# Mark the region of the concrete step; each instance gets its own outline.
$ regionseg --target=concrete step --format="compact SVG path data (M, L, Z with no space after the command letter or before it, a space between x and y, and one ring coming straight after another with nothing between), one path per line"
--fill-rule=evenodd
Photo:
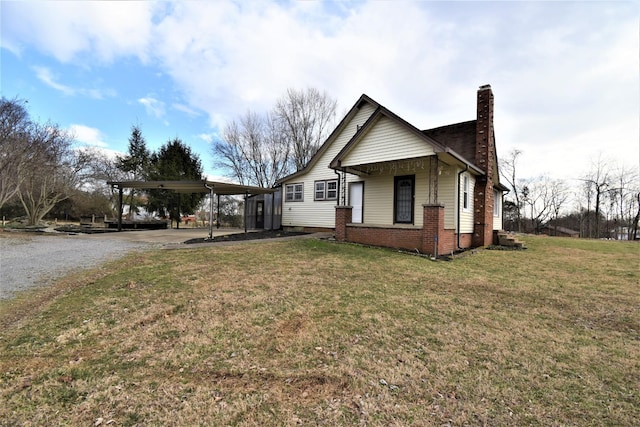
M519 249L525 248L524 243L520 241L512 234L506 232L500 231L498 234L498 242L500 246L511 247Z

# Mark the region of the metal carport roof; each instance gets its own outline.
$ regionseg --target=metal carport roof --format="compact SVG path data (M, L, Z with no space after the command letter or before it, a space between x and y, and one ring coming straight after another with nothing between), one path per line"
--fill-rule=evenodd
M183 193L208 193L213 189L214 194L227 195L232 195L247 194L251 195L258 194L266 194L275 192L275 189L214 181L202 180L200 181L108 181L107 184L115 188L121 189L126 188L149 189L165 189Z
M124 188L149 189L162 189L175 191L181 193L210 193L211 199L211 203L209 227L209 238L212 239L213 229L213 195L250 195L274 193L275 189L221 182L204 180L198 181L107 181L108 185L119 190L119 206L118 231L121 231L122 217L122 193Z

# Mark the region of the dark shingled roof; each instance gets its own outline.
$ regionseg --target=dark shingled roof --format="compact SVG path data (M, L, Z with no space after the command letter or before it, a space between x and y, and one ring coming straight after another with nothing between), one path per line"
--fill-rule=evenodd
M469 161L475 163L476 124L476 120L471 121L463 122L431 129L423 130L423 133L439 142L443 145L449 147Z

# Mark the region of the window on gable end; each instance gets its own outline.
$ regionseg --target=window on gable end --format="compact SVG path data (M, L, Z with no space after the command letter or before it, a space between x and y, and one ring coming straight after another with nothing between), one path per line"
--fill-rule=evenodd
M298 202L303 201L303 188L304 188L302 183L297 183L293 184L287 184L285 187L285 202Z

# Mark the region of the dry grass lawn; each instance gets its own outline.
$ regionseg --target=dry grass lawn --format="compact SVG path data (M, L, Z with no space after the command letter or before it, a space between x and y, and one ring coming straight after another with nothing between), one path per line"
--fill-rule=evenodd
M220 425L243 426L334 425L401 426L409 425L632 426L640 420L640 247L633 243L527 237L528 251L481 251L446 263L391 251L315 240L300 240L136 253L121 261L59 280L53 287L25 293L0 306L0 425L165 426Z

